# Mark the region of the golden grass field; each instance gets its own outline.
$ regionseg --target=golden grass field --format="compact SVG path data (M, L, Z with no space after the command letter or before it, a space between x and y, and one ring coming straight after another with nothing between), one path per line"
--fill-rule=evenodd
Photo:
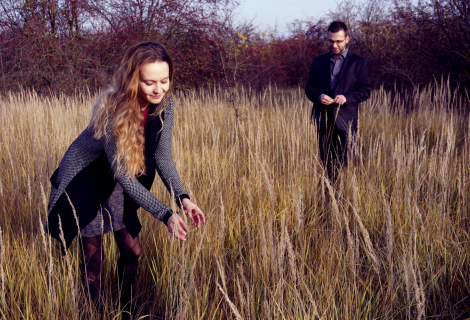
M283 90L268 88L261 94L241 89L229 103L230 93L213 89L175 96L175 125L173 131L173 156L183 182L193 199L206 214L207 222L200 230L191 227L186 243L179 242L169 235L164 225L145 212L139 212L144 229L140 235L143 251L139 273L135 284L138 318L145 319L422 319L463 319L470 316L470 244L469 240L470 160L470 123L468 97L460 96L443 83L404 94L375 90L369 100L360 106L360 127L354 151L356 162L343 171L334 185L325 179L320 163L315 129L309 122L311 104L301 89ZM61 255L57 242L40 231L46 220L50 177L68 146L87 125L93 96L43 98L31 93L11 94L0 97L0 319L98 319L98 313L85 302L79 276L79 249L76 240L66 256ZM114 276L118 252L112 234L105 237L105 260L102 273L106 295L105 319L119 319ZM159 179L153 187L154 194L169 205L170 197Z

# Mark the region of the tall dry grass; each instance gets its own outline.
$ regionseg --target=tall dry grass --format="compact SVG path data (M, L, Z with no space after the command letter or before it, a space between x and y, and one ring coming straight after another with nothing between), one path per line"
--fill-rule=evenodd
M216 90L204 90L175 98L176 110L173 155L184 184L194 200L206 213L208 222L201 230L191 229L185 244L169 236L163 224L144 212L139 213L144 226L141 236L143 251L140 270L135 285L139 317L174 319L385 319L464 318L469 316L470 268L469 246L470 154L468 101L442 83L403 95L377 90L367 102L361 105L360 129L352 151L355 161L334 184L327 180L320 165L315 129L309 122L310 104L301 89L285 91L268 88L260 94L241 89L235 96ZM78 246L74 242L66 257L62 257L56 243L41 231L45 219L50 177L68 146L87 124L93 96L42 98L29 92L0 98L0 319L91 319L99 316L85 301L80 284ZM109 319L120 318L115 296L116 286L114 277L118 251L110 234L104 239L106 257L103 270L106 303L103 311ZM170 203L170 199L161 182L157 181L152 190L158 198Z

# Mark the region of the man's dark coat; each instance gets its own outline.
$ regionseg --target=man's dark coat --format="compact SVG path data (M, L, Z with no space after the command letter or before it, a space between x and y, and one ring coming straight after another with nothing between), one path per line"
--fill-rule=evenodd
M371 82L369 74L369 65L366 59L358 55L353 53L349 50L344 60L340 71L338 77L336 88L333 93L331 86L331 80L330 61L331 53L327 53L314 58L305 90L307 96L313 103L312 115L312 120L316 121L319 128L331 126L334 122L339 130L347 132L350 122L353 132L357 130L358 108L359 103L368 99L371 91ZM339 109L337 104L323 105L320 101L320 94L325 94L334 99L335 95L344 95L347 101L345 105L340 106Z

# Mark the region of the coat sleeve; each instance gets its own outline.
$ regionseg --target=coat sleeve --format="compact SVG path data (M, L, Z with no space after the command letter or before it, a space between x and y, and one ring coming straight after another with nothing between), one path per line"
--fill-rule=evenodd
M316 65L318 59L314 58L309 74L309 76L306 87L305 88L305 92L309 100L316 104L320 104L320 95L322 94L318 89L318 76L317 72L318 72Z
M177 203L180 207L180 201L185 198L189 198L188 193L185 191L177 171L172 157L172 153L171 149L172 143L171 139L174 116L173 102L170 99L170 105L165 109L164 114L165 119L164 119L162 131L161 130L155 154L156 169L161 179L170 193L173 192Z
M365 101L370 97L371 89L372 89L371 85L371 81L369 73L369 64L367 59L364 59L361 66L360 66L357 78L357 82L354 91L349 92L344 95L348 104L358 105L361 102Z
M116 179L123 189L125 193L129 196L140 206L152 214L156 219L166 222L172 213L172 209L162 203L146 188L140 183L136 177L130 177L122 173L117 173L116 175L117 165L115 159L117 152L117 137L109 124L106 131L106 136L102 138L106 155L109 163Z

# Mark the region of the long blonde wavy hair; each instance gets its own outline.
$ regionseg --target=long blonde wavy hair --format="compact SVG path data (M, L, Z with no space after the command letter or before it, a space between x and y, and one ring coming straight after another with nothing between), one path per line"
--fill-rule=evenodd
M114 161L117 167L116 175L126 175L130 177L135 177L145 174L144 141L143 117L138 99L139 91L139 79L140 69L146 64L156 62L167 62L169 66L169 75L170 87L161 103L156 108L152 115L157 115L161 118L161 113L169 104L173 81L173 63L165 48L160 44L153 42L143 42L129 48L122 60L118 71L114 74L111 87L104 91L94 104L90 124L94 130L94 139L100 139L106 135L106 130L110 127L117 136L117 152Z

